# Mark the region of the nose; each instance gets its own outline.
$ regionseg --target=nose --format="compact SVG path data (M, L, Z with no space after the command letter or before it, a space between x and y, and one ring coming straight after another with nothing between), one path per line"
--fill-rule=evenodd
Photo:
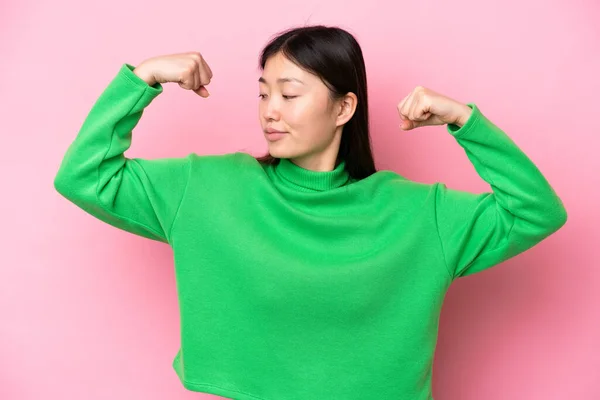
M264 119L268 121L271 120L278 120L280 116L279 105L276 100L266 99L268 100L262 100L261 106L262 108L262 115Z

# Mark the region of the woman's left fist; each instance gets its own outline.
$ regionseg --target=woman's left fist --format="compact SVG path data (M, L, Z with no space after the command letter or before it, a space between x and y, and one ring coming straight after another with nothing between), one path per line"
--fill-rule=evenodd
M470 107L457 101L422 86L417 86L414 90L399 103L397 107L401 120L400 129L405 130L410 130L418 127L427 126L449 124L454 124L461 126L465 124L472 112Z

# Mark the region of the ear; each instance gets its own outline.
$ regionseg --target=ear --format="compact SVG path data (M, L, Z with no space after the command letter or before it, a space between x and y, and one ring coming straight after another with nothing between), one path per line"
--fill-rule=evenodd
M353 92L349 92L338 102L338 109L337 122L338 126L347 123L351 119L354 114L356 110L357 104L357 97Z

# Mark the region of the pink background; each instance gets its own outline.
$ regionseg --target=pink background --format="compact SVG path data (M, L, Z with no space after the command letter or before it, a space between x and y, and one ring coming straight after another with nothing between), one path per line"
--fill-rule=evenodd
M423 85L464 102L473 101L531 157L551 182L567 207L570 221L558 232L524 254L484 272L454 282L444 304L434 370L433 394L436 400L600 399L600 362L599 161L598 94L600 90L600 5L594 1L457 0L453 1L301 1L217 2L116 0L94 1L14 1L0 4L0 87L2 123L2 208L4 212L0 288L0 399L28 399L211 399L220 397L185 391L170 365L179 345L179 320L171 250L169 246L120 231L91 217L60 196L52 186L61 159L94 102L125 61L135 65L151 56L193 50L202 52L214 72L208 101L171 83L147 111L136 130L128 156L149 158L244 151L260 155L267 149L258 120L258 53L271 35L290 26L321 23L337 25L354 33L362 46L367 65L374 151L378 169L391 169L411 179L429 183L441 180L453 188L471 191L489 191L489 186L478 176L460 146L440 127L401 132L396 105L415 85Z

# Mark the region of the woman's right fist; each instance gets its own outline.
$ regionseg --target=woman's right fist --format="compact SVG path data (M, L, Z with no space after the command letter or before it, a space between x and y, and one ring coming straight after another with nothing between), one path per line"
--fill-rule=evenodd
M203 97L208 97L209 93L205 86L209 84L213 75L210 68L202 56L199 52L188 52L186 53L166 55L149 58L136 67L132 72L151 86L157 83L176 82L184 89L191 90Z

